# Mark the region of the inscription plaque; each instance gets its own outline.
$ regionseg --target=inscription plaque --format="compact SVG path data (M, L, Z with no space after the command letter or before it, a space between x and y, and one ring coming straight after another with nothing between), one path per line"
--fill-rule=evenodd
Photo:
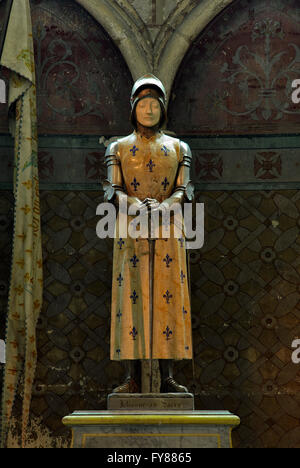
M194 410L194 398L193 394L187 393L163 393L159 394L149 393L137 394L126 393L122 394L112 394L108 395L107 406L109 410L169 410L171 411L176 410L181 411L190 410Z

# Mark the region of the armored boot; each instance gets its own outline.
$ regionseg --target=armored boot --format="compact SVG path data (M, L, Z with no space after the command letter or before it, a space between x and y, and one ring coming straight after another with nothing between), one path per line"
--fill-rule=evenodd
M174 380L173 375L173 360L160 360L159 363L160 363L161 379L161 392L164 393L188 393L188 389L186 387L179 384Z
M124 382L119 386L114 389L113 389L112 393L139 393L139 387L136 381L137 377L137 364L135 360L127 360L123 362L126 370L126 376Z

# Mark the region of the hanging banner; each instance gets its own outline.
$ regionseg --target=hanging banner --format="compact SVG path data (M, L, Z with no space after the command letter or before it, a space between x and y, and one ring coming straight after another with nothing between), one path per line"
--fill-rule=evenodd
M21 380L23 387L22 431L22 446L25 446L26 432L29 416L32 388L35 372L37 356L36 341L36 326L41 308L43 283L39 188L36 97L34 57L31 17L29 0L13 0L0 65L10 70L9 96L10 128L15 140L15 159L14 192L15 197L13 245L6 336L6 362L3 385L1 442L4 447L11 420L13 407L18 384Z

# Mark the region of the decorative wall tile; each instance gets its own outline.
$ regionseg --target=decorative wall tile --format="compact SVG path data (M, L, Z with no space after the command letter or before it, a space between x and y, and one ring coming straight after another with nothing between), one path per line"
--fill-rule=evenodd
M292 103L292 81L300 76L300 48L297 38L299 34L299 8L296 0L288 1L281 0L274 2L255 0L235 1L212 21L205 30L194 42L182 63L176 78L171 100L169 121L171 130L185 134L244 134L297 133L300 110L299 105Z
M300 174L299 149L291 149L265 150L241 148L242 149L224 149L216 151L212 151L193 149L193 163L194 181L197 183L204 181L208 183L220 184L225 183L233 185L237 183L242 184L249 184L257 182L264 182L283 183L288 184L300 182Z
M37 83L38 117L39 133L52 134L56 133L71 134L99 134L114 135L120 133L125 133L130 130L129 117L130 112L129 99L132 83L131 75L119 51L102 27L80 6L69 0L32 0L33 31L35 42L35 56Z
M197 200L205 203L205 243L203 249L190 252L194 355L194 379L190 362L178 362L175 368L175 378L188 385L196 397L196 407L200 409L227 409L241 416L241 426L233 432L235 447L271 447L289 444L300 445L297 437L299 394L300 369L291 360L291 344L294 338L300 335L300 305L299 222L300 197L298 191L278 191L206 192L197 194ZM68 431L61 425L61 416L77 409L105 409L107 395L123 376L122 366L109 360L110 308L112 253L112 240L98 240L95 231L97 220L94 210L103 197L100 192L42 192L41 198L45 283L43 308L38 325L38 364L31 414L42 417L44 423L53 433L53 437L60 435L68 436ZM287 432L291 434L290 442L286 437Z

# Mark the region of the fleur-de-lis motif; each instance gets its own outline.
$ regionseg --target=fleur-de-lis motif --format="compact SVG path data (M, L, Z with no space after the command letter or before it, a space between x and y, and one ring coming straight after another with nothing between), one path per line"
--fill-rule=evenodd
M169 326L167 326L165 331L163 331L163 333L166 337L167 342L170 338L170 337L173 333L171 329L170 330Z
M182 312L184 317L187 313L188 315L188 313L187 309L186 311L183 305Z
M168 156L168 154L170 150L164 145L163 146L161 149L161 151L163 151L165 156Z
M180 275L182 285L184 282L184 278L186 277L183 272L183 271L182 269Z
M165 177L164 181L160 184L164 186L164 191L166 191L168 185L170 185L170 183L167 179L167 177Z
M119 348L117 349L116 350L117 355L118 354L119 357L121 352L120 348Z
M141 185L140 184L139 181L138 183L135 177L134 178L132 183L131 181L131 185L134 186L134 191L137 191L137 187Z
M121 237L117 243L119 246L120 250L121 250L124 243L125 243Z
M138 333L137 329L134 327L133 327L130 332L129 335L131 335L133 340L135 340Z
M252 120L277 121L284 118L284 114L300 114L299 109L293 110L288 102L280 98L281 88L280 83L283 75L288 83L292 81L295 68L295 63L299 63L300 50L297 44L293 43L289 43L289 47L294 49L293 53L280 50L276 51L278 39L283 40L285 33L281 23L271 18L266 18L261 21L255 22L252 31L252 41L253 45L247 44L239 45L230 62L225 62L221 70L223 76L221 81L229 83L228 89L224 91L222 97L220 91L215 92L215 101L223 110L232 115L239 116L249 116ZM229 90L233 87L241 89L241 98L238 102L239 109L229 108L228 103ZM259 99L252 101L251 87L250 83L253 78L259 85L258 93ZM251 55L252 59L250 62L246 57ZM283 55L289 58L287 60L282 60ZM254 67L254 63L259 64L259 68ZM286 90L286 96L288 93L289 83ZM257 40L262 44L256 45Z
M131 296L130 295L130 299L134 300L133 301L133 304L136 304L136 301L139 296L137 294L135 290L134 290Z
M153 172L152 168L156 166L156 164L151 160L153 159L150 159L148 165L147 163L146 167L149 167L149 171L152 172Z
M174 295L170 294L171 293L167 290L165 294L162 296L166 299L166 303L169 304L170 302L169 303L170 298L174 297L172 296Z
M139 150L136 146L135 144L130 150L130 153L131 151L134 158L135 156L137 151L139 151Z
M122 313L119 311L121 310L119 310L116 316L117 316L119 323L121 320Z
M26 205L20 209L23 211L24 211L25 215L27 215L31 210L31 208L27 205Z
M171 257L170 257L168 253L165 258L163 260L166 264L167 268L169 268L169 264L173 261Z
M182 249L184 242L184 238L182 237L177 240L180 242L181 246Z
M120 273L117 279L118 283L119 281L119 285L120 287L124 278L122 277L121 273Z
M135 254L134 254L132 258L131 257L130 261L133 265L134 268L136 268L137 261L138 263L139 261L139 260Z

